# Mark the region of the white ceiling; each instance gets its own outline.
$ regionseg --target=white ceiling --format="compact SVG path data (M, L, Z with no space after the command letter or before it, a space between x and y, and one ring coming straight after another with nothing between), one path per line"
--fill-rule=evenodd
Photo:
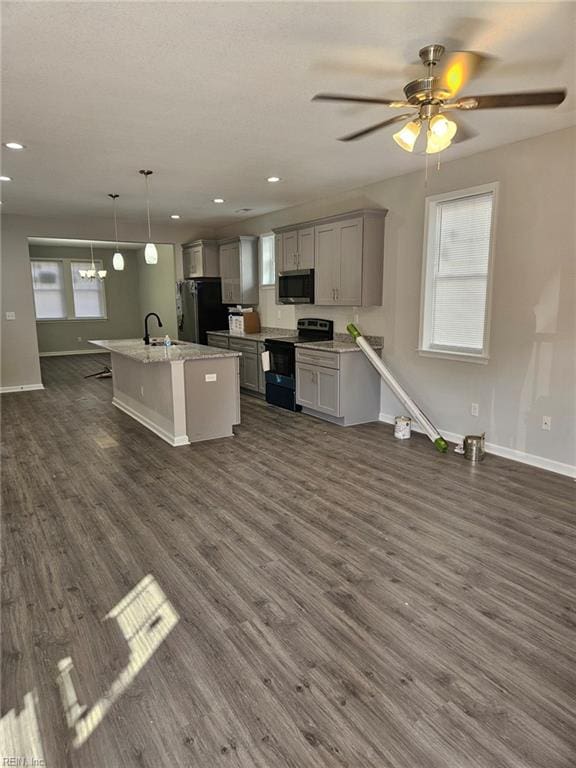
M3 212L39 215L111 215L109 192L119 193L119 220L142 216L144 184L137 170L148 167L156 172L151 181L153 219L160 220L177 211L185 222L217 225L343 191L418 169L425 159L402 152L392 141L390 129L345 145L335 138L393 115L386 107L310 103L311 96L320 90L400 97L419 47L433 41L490 53L501 61L463 91L474 94L566 86L569 98L557 109L498 110L466 114L466 122L480 132L477 138L451 147L442 158L447 160L575 124L575 3L373 2L312 3L100 2L83 3L3 2L2 141L17 140L29 146L25 152L4 152L2 172L15 180L2 184ZM264 180L272 173L284 180L273 186ZM226 198L225 206L211 203L216 195ZM235 214L240 207L253 209L251 213Z

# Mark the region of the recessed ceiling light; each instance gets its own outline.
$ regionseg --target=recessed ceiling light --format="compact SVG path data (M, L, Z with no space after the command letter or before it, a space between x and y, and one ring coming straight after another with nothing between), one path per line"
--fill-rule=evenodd
M14 142L10 141L11 142L7 142L3 143L3 146L8 149L13 150L23 150L26 146L18 142Z
M277 176L271 176L267 178L267 182L272 183L276 183L281 181L281 178Z
M213 202L217 204L221 204L225 202L226 201L222 198L215 198L214 197Z
M12 179L13 178L8 176L2 175L0 175L0 181L11 181Z
M171 219L176 220L180 219L180 215L178 214L171 214L170 217Z

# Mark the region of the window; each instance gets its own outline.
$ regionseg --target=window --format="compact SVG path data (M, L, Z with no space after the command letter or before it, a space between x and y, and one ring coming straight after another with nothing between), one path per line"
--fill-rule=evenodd
M106 312L104 286L104 282L98 279L90 280L81 278L79 274L79 270L87 268L87 262L71 262L70 266L71 270L74 306L74 314L75 318L106 318ZM97 270L103 268L102 262L95 262L95 266Z
M63 265L61 261L33 261L31 267L36 315L37 319L63 319L67 317L63 273Z
M497 187L496 183L427 198L426 209L420 347L421 353L484 362L488 359L488 343L490 288L495 210Z
M78 270L90 268L90 261L74 261L67 259L40 260L32 259L31 266L36 316L36 320L61 320L106 319L105 281L81 279ZM95 269L103 269L103 262L95 260Z
M260 261L260 273L261 277L260 284L263 286L273 286L275 283L275 239L273 234L260 235L259 241Z

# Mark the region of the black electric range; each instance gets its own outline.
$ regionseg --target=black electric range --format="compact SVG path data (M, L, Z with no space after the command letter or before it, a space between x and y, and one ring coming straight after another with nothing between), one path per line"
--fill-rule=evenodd
M266 371L266 402L297 412L302 409L296 402L296 380L295 343L301 343L319 341L328 341L333 339L333 321L313 318L303 318L298 320L297 327L298 335L293 337L270 338L265 340L265 349L269 354L270 369Z

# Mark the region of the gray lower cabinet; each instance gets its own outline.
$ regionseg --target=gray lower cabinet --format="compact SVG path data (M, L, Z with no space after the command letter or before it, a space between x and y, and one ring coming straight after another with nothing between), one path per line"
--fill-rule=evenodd
M208 332L207 335L207 345L209 346L227 349L229 348L229 338L227 335L215 334Z
M310 350L304 347L296 349L296 402L303 407L303 412L345 426L378 420L380 408L380 378L364 355L360 352L339 353Z
M260 345L258 341L245 338L236 337L232 334L229 338L229 348L236 350L242 353L240 360L240 386L244 389L251 392L261 392L261 360L259 352Z
M265 372L262 366L262 360L261 356L265 349L263 342L258 342L258 390L261 394L265 394L266 390Z

